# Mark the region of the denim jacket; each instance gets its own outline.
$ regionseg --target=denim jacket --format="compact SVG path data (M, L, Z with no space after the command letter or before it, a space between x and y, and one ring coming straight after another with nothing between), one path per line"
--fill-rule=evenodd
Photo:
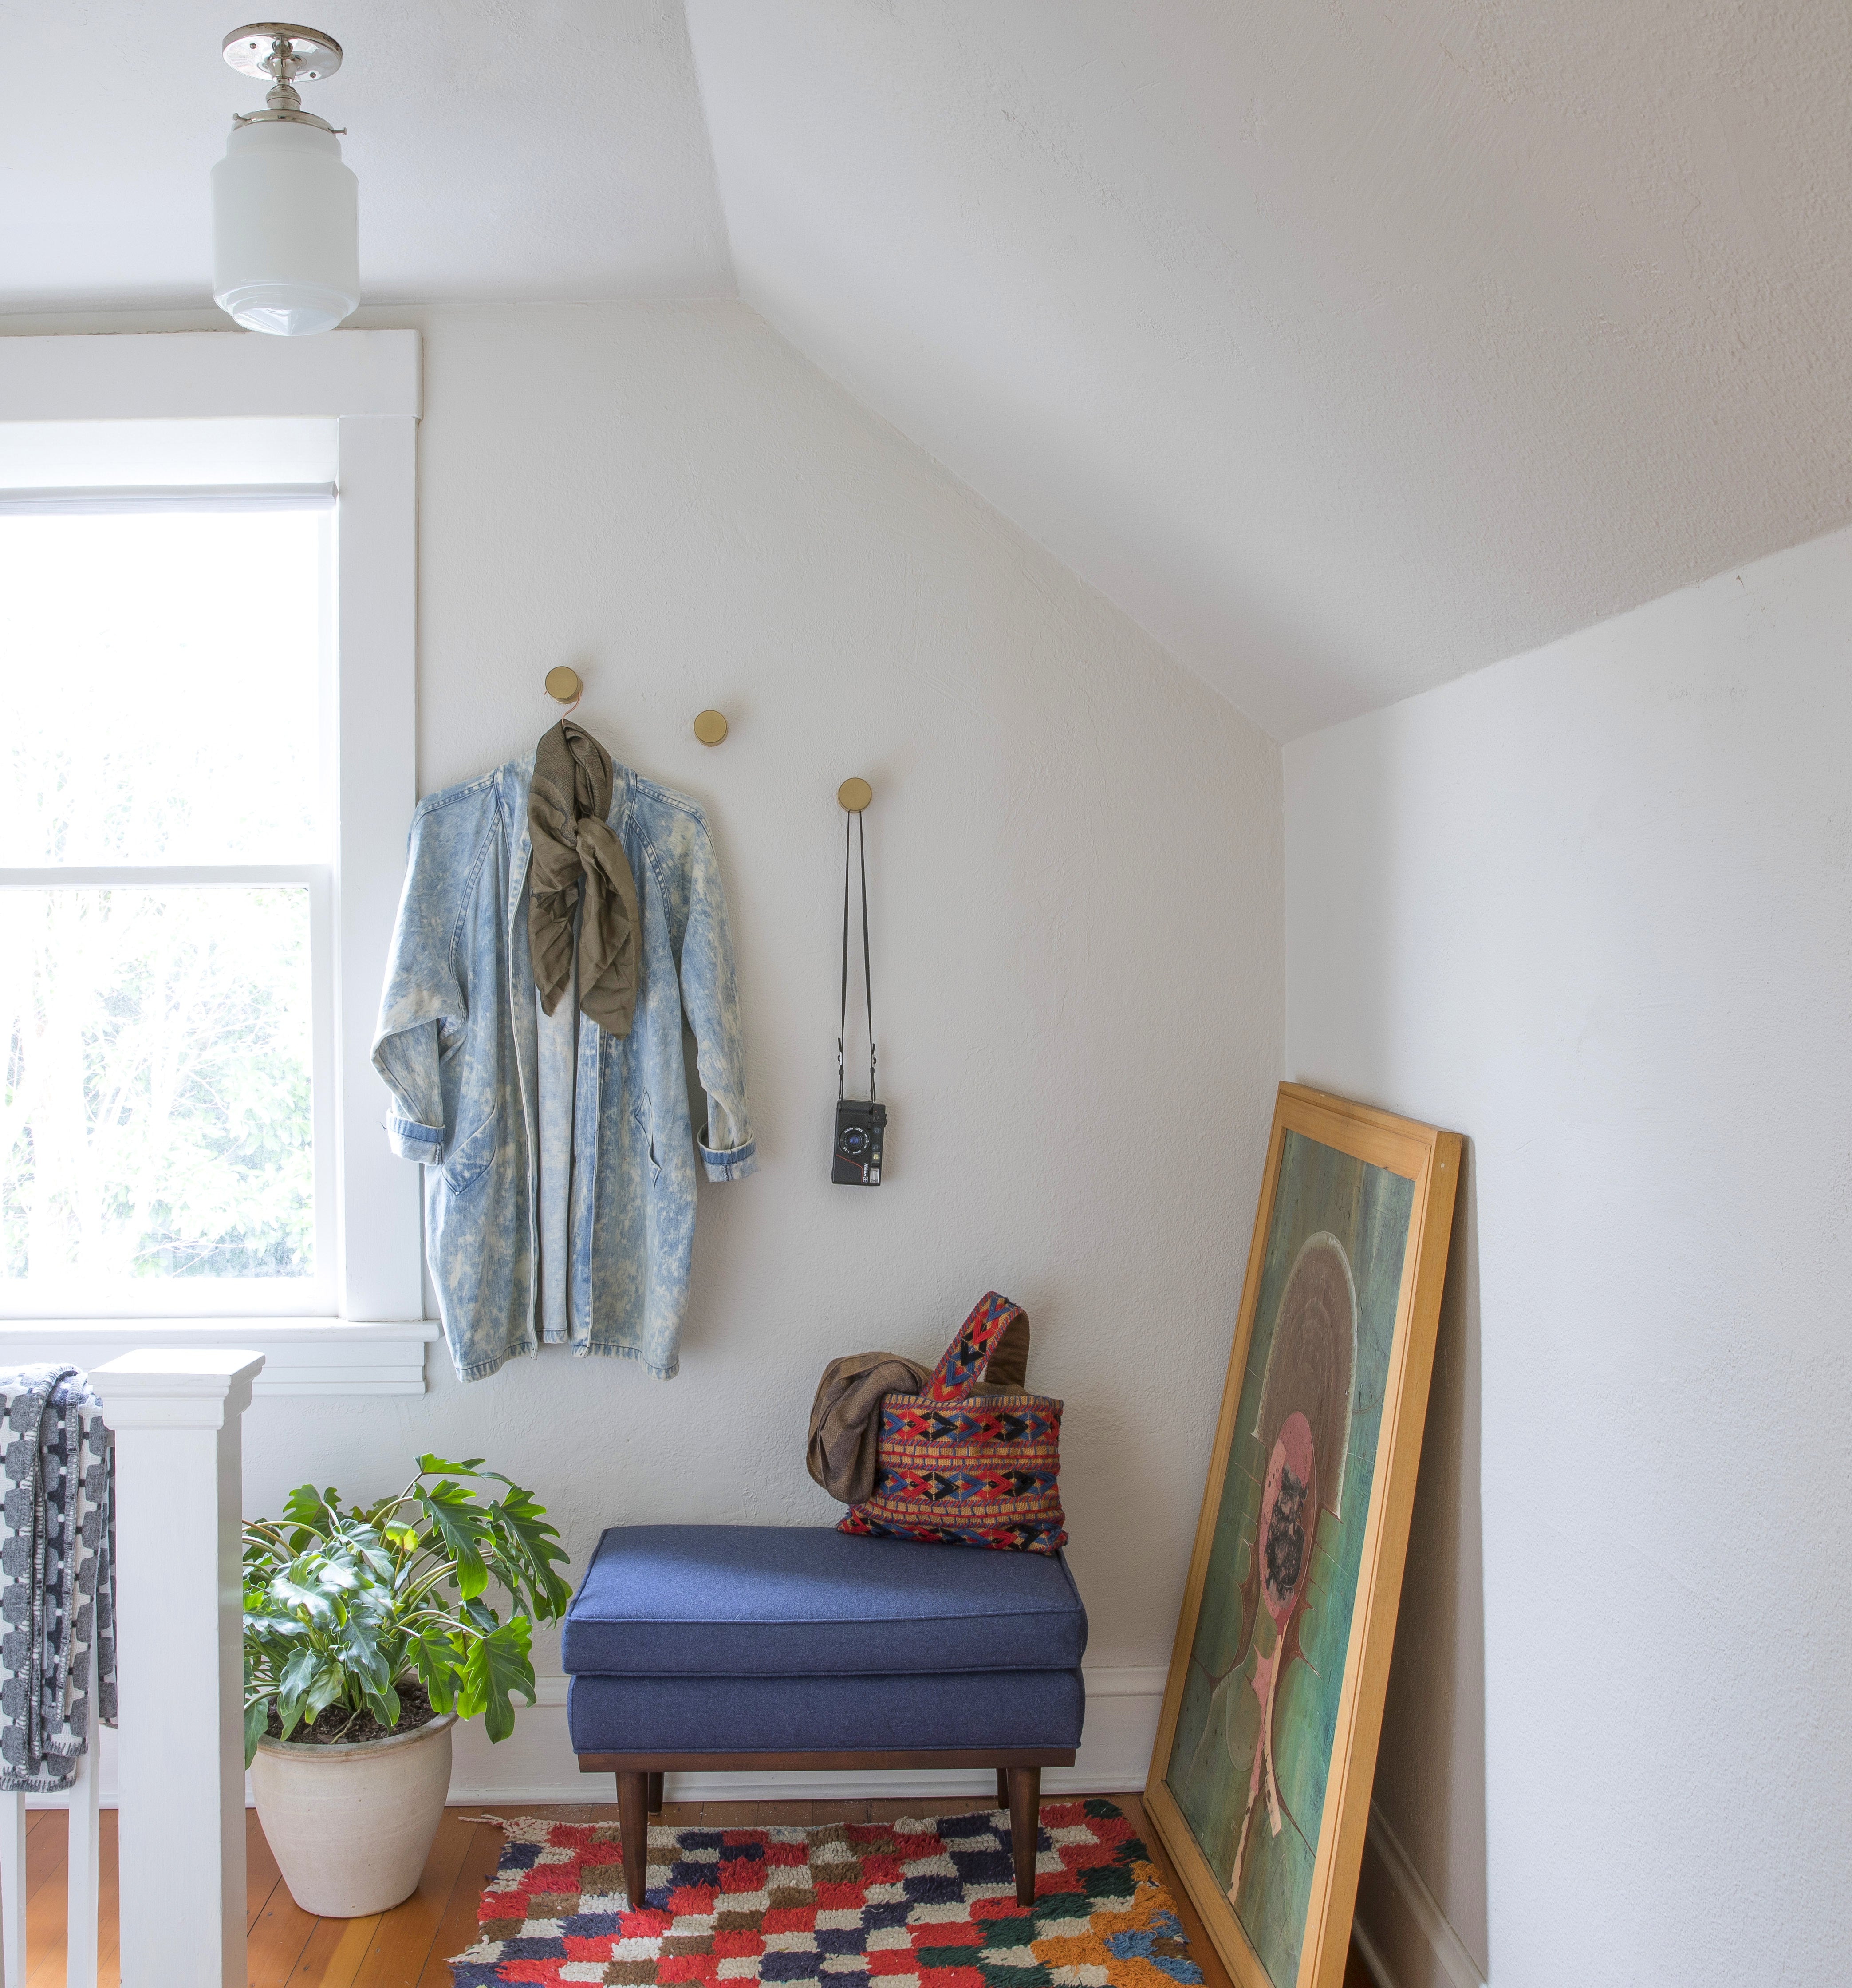
M545 1342L640 1360L657 1378L673 1377L687 1297L695 1207L697 1150L710 1181L736 1180L754 1171L733 962L722 886L702 810L691 801L616 766L610 822L633 869L642 924L642 969L631 1033L610 1036L578 1010L576 986L545 1016L534 985L526 912L531 756L419 803L372 1058L394 1100L387 1134L394 1151L425 1165L428 1253L448 1342L460 1378L475 1381ZM694 1034L708 1121L698 1142L692 1134L683 1053L684 1021Z

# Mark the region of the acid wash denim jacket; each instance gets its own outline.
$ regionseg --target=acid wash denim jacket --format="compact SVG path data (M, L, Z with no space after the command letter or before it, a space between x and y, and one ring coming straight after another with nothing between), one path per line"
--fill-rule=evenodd
M737 1180L755 1170L755 1144L748 1125L737 995L724 893L704 815L697 804L616 766L609 821L633 869L643 930L640 980L630 1034L617 1038L578 1012L576 982L549 1017L540 1009L532 972L526 911L531 756L418 805L372 1058L394 1100L387 1134L395 1152L424 1164L428 1256L448 1345L461 1378L475 1381L544 1343L569 1343L575 1352L634 1357L659 1378L674 1376L687 1298L696 1198L695 1157L683 1055L684 1019L694 1034L708 1117L698 1149L710 1181Z

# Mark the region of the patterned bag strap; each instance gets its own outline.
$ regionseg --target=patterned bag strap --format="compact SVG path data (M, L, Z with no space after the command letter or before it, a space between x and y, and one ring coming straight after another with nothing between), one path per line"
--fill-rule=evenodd
M1025 1386L1029 1337L1029 1320L1022 1309L1004 1295L993 1291L982 1299L961 1327L921 1393L928 1400L947 1401L964 1398L988 1378L993 1384L1019 1391Z

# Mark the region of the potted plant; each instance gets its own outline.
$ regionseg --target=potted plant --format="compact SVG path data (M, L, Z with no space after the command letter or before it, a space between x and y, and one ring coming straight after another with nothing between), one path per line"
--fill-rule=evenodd
M244 1529L245 1743L260 1821L289 1891L302 1909L330 1918L367 1916L396 1905L415 1889L448 1794L455 1723L480 1714L494 1743L512 1732L515 1693L536 1700L529 1643L532 1622L559 1617L571 1591L553 1565L567 1557L532 1494L474 1459L454 1463L426 1453L404 1490L371 1505L343 1505L337 1491L303 1485L289 1495L282 1520L248 1521ZM484 1598L492 1581L508 1594L511 1612L505 1621Z

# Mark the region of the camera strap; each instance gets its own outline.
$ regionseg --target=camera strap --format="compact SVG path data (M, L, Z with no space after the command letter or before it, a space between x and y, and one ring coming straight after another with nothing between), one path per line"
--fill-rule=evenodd
M869 1096L871 1102L876 1098L876 1055L872 1017L872 998L867 893L865 838L860 810L845 818L845 859L840 1010L838 1039L839 1102L845 1097L844 1044L847 1021L850 913L850 834L853 832L860 854L861 915L870 1066Z

